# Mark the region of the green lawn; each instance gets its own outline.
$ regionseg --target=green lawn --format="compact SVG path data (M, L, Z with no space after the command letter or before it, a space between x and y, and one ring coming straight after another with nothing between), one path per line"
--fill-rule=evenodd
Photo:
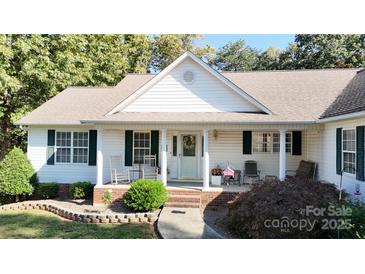
M51 213L43 211L22 211L0 212L0 238L5 239L46 239L53 238L76 239L134 239L139 238L146 239L157 238L154 232L153 226L148 224L88 224L80 223L64 220Z

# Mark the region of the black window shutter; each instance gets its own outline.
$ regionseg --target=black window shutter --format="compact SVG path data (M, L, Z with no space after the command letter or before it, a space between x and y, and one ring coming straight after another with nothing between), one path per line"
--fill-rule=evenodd
M55 161L55 130L48 130L47 143L47 165L54 165Z
M125 133L125 166L132 166L133 164L133 131L131 130L126 130Z
M88 165L90 166L94 166L96 165L97 153L97 130L89 130L89 161Z
M336 131L336 173L339 175L341 175L342 171L342 128L337 128Z
M356 127L356 178L357 180L364 181L364 126L360 126Z
M158 162L159 154L159 131L157 131L153 130L152 132L151 130L151 155L156 155L156 165L158 165L159 161Z
M243 154L252 154L252 131L243 131Z
M292 155L302 155L302 132L300 131L293 131L292 134Z

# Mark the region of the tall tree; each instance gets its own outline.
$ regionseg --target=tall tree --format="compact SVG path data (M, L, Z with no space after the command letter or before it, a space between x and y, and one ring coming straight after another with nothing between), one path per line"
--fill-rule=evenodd
M258 52L257 50L246 45L244 40L241 39L235 42L231 42L219 49L213 62L216 67L221 70L230 71L248 71L253 69L257 63L258 59Z
M275 47L269 46L266 51L262 52L258 57L257 63L254 68L256 70L275 70L280 69L280 60L281 50Z
M308 69L315 68L332 68L355 67L360 67L365 65L365 46L364 35L331 35L321 34L311 35L305 34L303 35L296 35L295 42L297 46L296 59L297 64L295 68L304 68Z
M150 36L146 35L125 35L125 43L127 47L127 56L129 64L129 72L140 73L144 73L148 72L152 59L152 40Z
M294 69L297 67L296 54L297 56L297 45L293 42L291 43L290 43L284 51L282 51L279 57L279 69L285 69L289 70Z
M103 86L116 84L128 71L137 72L146 71L149 65L148 59L151 54L139 55L138 50L145 47L148 42L145 37L131 37L127 38L123 35L0 35L0 125L1 129L0 136L0 160L13 145L24 147L24 131L14 126L14 122L27 112L35 108L65 88L70 85L91 86ZM130 53L132 47L136 52Z
M202 39L202 35L192 34L164 34L154 36L153 49L152 69L156 71L162 70L166 67L182 54L186 51L191 51L196 54L200 57L204 59L210 60L212 54L214 54L214 49L209 46L198 47L194 42L197 40Z

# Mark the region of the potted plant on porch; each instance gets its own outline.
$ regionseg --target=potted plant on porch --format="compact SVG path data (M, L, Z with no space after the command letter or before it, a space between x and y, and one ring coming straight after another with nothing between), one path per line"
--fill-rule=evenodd
M211 179L212 185L221 185L223 171L218 165L217 167L212 169L211 172L211 176L212 174Z

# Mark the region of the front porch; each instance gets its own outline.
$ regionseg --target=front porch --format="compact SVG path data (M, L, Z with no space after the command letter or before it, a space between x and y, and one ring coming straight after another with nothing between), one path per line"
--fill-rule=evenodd
M267 176L275 176L282 181L286 177L286 170L296 170L301 160L315 160L316 154L319 125L269 125L197 125L183 125L153 126L147 125L107 125L97 127L97 140L96 187L101 188L111 181L110 170L110 158L118 154L122 160L121 164L123 168L138 169L144 155L156 155L156 162L160 172L158 178L169 188L218 192L233 192L237 193L247 191L250 187L244 184L245 169L244 162L253 160L257 162L257 168L261 171L260 175L262 180ZM210 170L219 166L224 169L228 163L233 169L241 171L242 177L241 182L242 186L236 185L212 185Z

